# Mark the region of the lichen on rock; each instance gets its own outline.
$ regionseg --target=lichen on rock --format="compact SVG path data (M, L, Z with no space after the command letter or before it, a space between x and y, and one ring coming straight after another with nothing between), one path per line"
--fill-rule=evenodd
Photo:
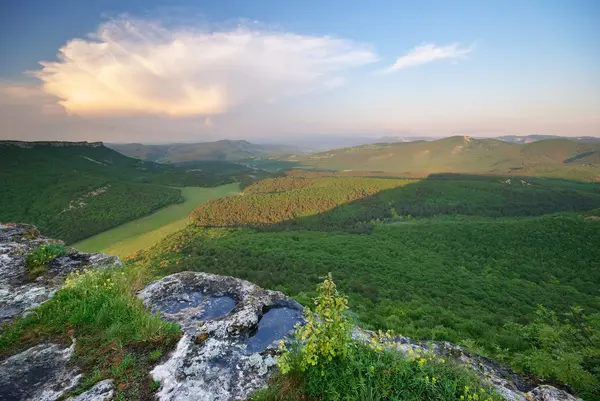
M276 349L279 341L290 333L296 323L302 322L302 307L280 292L264 290L246 281L230 277L191 272L184 272L165 277L149 285L138 295L147 307L160 313L166 319L180 324L184 333L175 350L164 363L155 367L151 373L154 379L162 383L157 395L159 400L200 400L223 401L245 399L253 392L265 386L276 365L276 358L272 354ZM214 303L227 298L234 301L232 309L228 303L216 308L222 314L211 314L207 320L207 310L215 310ZM274 310L280 311L275 318L267 318L268 325L260 325L261 319ZM252 341L260 334L260 342Z
M46 270L46 274L32 281L28 277L28 270L25 259L27 254L38 247L49 244L62 242L40 235L34 226L26 224L0 224L0 323L8 321L43 303L51 297L62 284L69 273L86 269L95 269L121 265L120 258L103 254L93 254L80 252L70 247L67 254L56 258L49 263Z

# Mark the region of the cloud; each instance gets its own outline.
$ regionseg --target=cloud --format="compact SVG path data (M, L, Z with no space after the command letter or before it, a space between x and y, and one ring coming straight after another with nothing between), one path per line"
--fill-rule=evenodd
M367 46L348 40L326 36L302 35L240 25L232 29L211 31L193 27L168 27L160 22L122 17L102 24L95 33L84 39L73 39L61 47L55 62L41 62L42 69L30 73L42 81L44 92L59 99L58 103L70 113L82 116L151 114L173 116L204 116L220 114L245 105L283 98L309 92L316 87L344 83L340 73L378 60L376 54Z
M462 47L457 43L447 45L445 46L438 46L434 44L424 44L416 47L406 54L398 58L394 64L382 71L385 73L392 73L404 68L446 59L455 59L460 58L474 50L472 46L468 47Z
M213 124L212 120L208 117L207 116L204 120L204 125L207 127L212 127L213 125Z

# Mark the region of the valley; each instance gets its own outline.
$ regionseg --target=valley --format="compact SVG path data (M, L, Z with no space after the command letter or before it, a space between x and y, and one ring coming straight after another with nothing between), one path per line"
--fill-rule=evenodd
M7 327L0 339L0 358L47 339L64 342L65 325L78 327L78 364L94 364L98 373L87 373L81 392L102 377L120 382L122 399L133 400L151 393L144 377L134 371L148 372L154 362L149 353L167 353L175 346L177 326L162 326L152 314L154 332L139 328L148 317L134 295L152 280L187 271L232 276L284 294L308 308L320 294L314 289L329 273L349 304L343 318L365 329L389 331L419 341L448 341L469 352L496 360L524 376L569 390L586 400L599 400L600 278L600 189L597 179L596 144L549 139L525 145L454 137L430 142L377 144L310 155L245 157L236 163L219 160L200 160L163 164L129 158L100 145L5 145L4 173L8 183L2 220L35 222L43 233L53 233L79 250L121 256L125 269L83 273L60 292L60 301L50 298L37 312ZM453 371L418 364L395 373L408 372L422 380L435 369L446 382L477 380ZM270 401L280 398L278 386L289 387L286 376L274 376L276 381L255 399ZM118 283L118 312L106 314L113 283ZM458 393L450 390L444 397L434 392L431 399L455 400ZM106 362L96 349L96 344L116 362ZM52 160L53 168L41 169L42 162ZM127 360L137 368L119 370ZM304 380L319 381L309 370ZM332 378L320 385L333 386L338 379ZM124 348L111 348L116 337ZM561 333L548 340L546 332Z
M148 216L142 217L113 228L74 244L73 247L88 252L101 252L124 257L144 249L150 246L171 234L184 228L188 222L188 215L201 204L212 199L234 195L239 192L239 183L233 183L211 188L189 187L181 188L183 202L170 205Z

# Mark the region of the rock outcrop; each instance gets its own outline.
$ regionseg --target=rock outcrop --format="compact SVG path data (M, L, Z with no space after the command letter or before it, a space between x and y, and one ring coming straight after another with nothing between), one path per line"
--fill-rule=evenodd
M151 375L162 384L156 397L163 401L201 400L222 401L245 399L252 392L265 386L276 364L276 358L272 355L279 343L303 318L302 306L279 292L264 290L246 281L228 277L202 273L184 272L168 276L151 284L138 295L146 306L160 313L166 319L180 324L184 333L175 350L164 363L154 368Z
M0 363L0 396L3 401L55 401L64 396L66 392L76 387L82 376L77 368L68 363L74 351L75 341L71 346L67 347L49 343L37 345L11 357ZM67 399L73 401L103 401L113 396L112 380L106 380L98 383L88 391L74 398Z
M303 324L303 309L300 305L280 292L264 290L249 282L231 277L193 272L184 272L168 276L152 283L138 294L146 306L166 319L181 325L183 334L175 350L150 373L161 384L156 396L161 401L226 401L246 399L252 392L264 387L275 368L279 341L288 336L297 324ZM120 264L120 259L101 254L80 253L74 249L50 262L45 275L33 281L28 281L24 255L42 245L57 242L40 235L33 226L21 224L13 225L0 225L0 322L9 320L46 301L55 293L68 273L88 268L103 268ZM75 347L74 339L70 346L48 343L40 344L0 362L0 399L10 401L54 401L62 398L78 384L82 376L78 368L69 363ZM579 400L560 389L523 378L505 366L447 342L422 342L398 335L389 342L389 347L408 356L431 352L441 357L454 360L467 366L510 401L575 401ZM75 401L106 401L115 396L112 380L100 381L86 392L68 400ZM357 327L352 334L358 340L367 341L375 334Z
M583 401L566 392L549 385L542 385L532 380L523 377L504 365L495 361L470 352L464 348L448 342L438 341L416 341L410 338L402 336L395 336L387 342L388 347L408 357L412 357L432 353L442 358L455 361L473 370L483 381L491 386L508 401ZM373 332L356 327L351 335L357 340L367 342L377 335Z
M40 246L53 243L61 243L60 241L52 240L39 234L34 226L25 224L0 224L0 323L8 321L32 308L37 306L49 299L62 284L67 274L85 269L103 268L121 264L119 258L102 254L92 254L80 252L74 249L69 249L68 253L55 259L49 264L46 274L32 281L28 279L28 271L25 261L26 255L32 250Z

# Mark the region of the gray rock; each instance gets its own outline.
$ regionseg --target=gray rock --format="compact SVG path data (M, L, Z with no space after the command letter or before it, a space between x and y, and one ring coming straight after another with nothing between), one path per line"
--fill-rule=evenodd
M551 386L547 385L541 385L532 390L528 393L531 397L530 399L537 401L581 401L581 400L563 391Z
M47 274L32 281L28 279L25 257L31 250L42 245L62 242L50 239L39 234L35 227L27 224L0 224L0 323L10 320L41 304L50 298L62 284L65 278L70 272L121 265L119 258L102 254L93 254L85 253L72 249L65 255L56 259L49 264Z
M53 401L58 399L67 391L75 387L81 377L77 369L69 366L68 362L74 350L75 342L69 347L65 348L55 344L41 344L28 349L5 360L0 365L0 393L3 401Z
M545 385L536 386L538 383L521 376L506 366L490 359L470 352L464 348L448 342L426 341L418 341L402 336L395 336L389 342L389 346L394 350L408 356L431 352L440 357L453 360L473 370L483 381L491 386L508 401L582 401L566 392L551 386ZM352 334L353 338L357 340L367 342L374 336L374 332L355 327Z
M92 388L76 397L72 397L67 399L67 401L104 401L112 399L114 395L113 385L113 381L109 379L98 382Z
M303 321L303 311L300 305L280 292L264 290L246 281L228 277L202 273L184 272L166 277L149 285L139 295L146 306L160 313L166 319L180 324L184 333L175 350L164 363L155 367L151 373L154 379L162 383L157 395L159 400L168 401L198 400L223 401L245 399L253 392L265 386L276 364L276 358L272 355L280 342L293 328L295 324Z

